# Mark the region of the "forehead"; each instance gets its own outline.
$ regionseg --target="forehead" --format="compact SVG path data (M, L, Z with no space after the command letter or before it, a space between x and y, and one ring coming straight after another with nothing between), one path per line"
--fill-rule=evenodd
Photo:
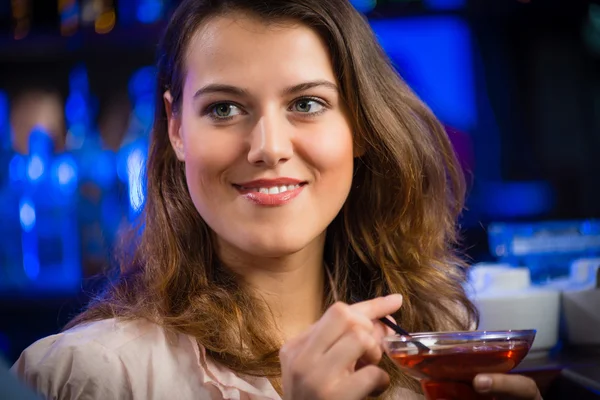
M246 83L261 82L268 76L273 80L288 80L287 84L294 84L296 80L328 79L336 82L327 47L318 34L308 26L292 21L282 21L275 23L266 23L257 18L237 13L229 15L214 17L209 20L198 29L190 41L187 51L185 64L188 77L194 80L211 81L220 79L241 81Z

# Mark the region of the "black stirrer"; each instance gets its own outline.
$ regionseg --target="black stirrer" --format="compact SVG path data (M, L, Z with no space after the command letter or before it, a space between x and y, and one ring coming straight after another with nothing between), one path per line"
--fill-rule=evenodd
M406 331L387 317L379 318L379 322L380 321L390 328L395 332L400 335L409 337L411 342L415 344L420 350L429 352L431 349L419 341L412 339L411 334ZM351 298L354 303L360 302L354 297Z

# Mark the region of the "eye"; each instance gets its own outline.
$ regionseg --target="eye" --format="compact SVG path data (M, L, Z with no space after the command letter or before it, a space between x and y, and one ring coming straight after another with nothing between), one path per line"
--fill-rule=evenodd
M323 103L315 99L308 98L304 98L296 101L292 106L292 111L309 114L316 114L322 112L325 108Z
M208 112L211 118L218 119L228 119L241 114L241 109L237 106L231 103L217 103L209 107Z

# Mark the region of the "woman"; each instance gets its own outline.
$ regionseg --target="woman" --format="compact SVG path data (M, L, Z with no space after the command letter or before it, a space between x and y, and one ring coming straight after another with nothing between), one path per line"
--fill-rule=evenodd
M376 319L390 314L408 331L467 329L476 321L476 311L463 293L461 263L453 251L457 241L455 222L463 204L463 181L452 148L439 122L395 74L362 17L344 0L184 0L171 19L160 47L157 107L147 173L147 200L143 229L132 258L122 262L120 278L61 334L40 340L26 350L13 369L44 394L53 398L260 399L359 399L381 393L390 398L418 398L416 382L399 374L381 354L381 337L388 333ZM533 382L524 377L496 375L482 391L511 394L530 400L539 395Z

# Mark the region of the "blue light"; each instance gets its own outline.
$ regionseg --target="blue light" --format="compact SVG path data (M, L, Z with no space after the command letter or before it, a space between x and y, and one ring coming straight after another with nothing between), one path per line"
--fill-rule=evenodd
M353 5L356 10L362 13L366 13L371 11L376 7L377 1L375 0L351 0L351 4Z
M40 268L39 260L37 255L29 253L25 253L23 257L23 265L24 271L27 277L32 280L36 280L39 276Z
M540 181L532 182L513 182L491 183L485 184L483 188L483 194L482 205L484 212L490 216L498 218L525 217L539 215L551 211L554 204L554 193L552 188L548 182Z
M72 18L78 18L79 16L79 9L78 2L73 2L70 6L63 9L60 16L61 22L62 23Z
M51 154L54 148L54 142L50 134L46 131L44 127L37 125L31 130L29 138L29 154L36 155L45 159L51 156Z
M147 23L151 23L155 22L161 17L163 5L161 0L140 0L138 7L137 13L137 17L140 22Z
M116 170L115 161L112 153L105 151L96 155L95 167L92 172L93 180L98 183L101 187L106 188L110 187L114 183L116 179L117 174Z
M456 17L436 16L438 17L421 17L390 20L373 20L371 24L383 48L399 69L405 80L428 105L441 120L447 124L467 132L475 127L477 118L470 30L464 21Z
M27 169L27 174L28 178L32 181L37 181L44 173L45 168L44 164L42 160L38 155L33 155L29 161Z
M76 150L82 148L86 138L86 126L82 123L77 122L72 124L69 129L66 140L68 148L72 150Z
M442 11L453 10L463 9L466 5L466 0L424 0L426 7L432 10L438 10Z
M117 155L117 162L116 169L118 178L122 182L128 182L128 159L130 150L128 145L122 149L121 149Z
M27 232L31 231L35 225L36 221L36 215L34 205L29 199L25 199L21 201L19 209L19 213L21 225L23 229Z
M87 111L86 102L83 93L78 91L73 91L69 96L67 100L65 108L65 112L67 120L70 124L86 121L87 117Z
M72 69L69 75L69 86L71 92L80 92L86 95L89 93L88 75L86 69L84 65L78 65Z
M139 97L147 95L153 95L154 91L154 86L156 74L155 68L150 66L139 68L134 74L133 74L129 81L128 86L129 93L131 97L132 101L136 101Z
M129 188L129 200L131 209L135 212L140 211L145 201L145 197L143 183L143 171L145 164L145 156L141 149L137 148L130 152L127 158L128 184Z
M587 220L582 222L580 230L582 234L587 235L600 233L600 224L596 223L592 223L592 221L591 220Z
M60 185L67 185L73 181L76 176L73 166L66 162L62 162L58 167L57 172L58 177L58 181Z
M153 96L147 95L148 96L141 97L136 103L134 107L134 114L139 120L145 128L150 126L154 117L154 105Z
M25 157L19 154L15 154L12 158L9 164L9 175L10 181L14 183L18 183L24 181L25 176L25 172L27 163Z
M63 156L54 164L52 173L53 179L57 182L58 186L63 193L72 193L76 190L77 186L77 181L78 173L77 166L74 160L69 156Z

